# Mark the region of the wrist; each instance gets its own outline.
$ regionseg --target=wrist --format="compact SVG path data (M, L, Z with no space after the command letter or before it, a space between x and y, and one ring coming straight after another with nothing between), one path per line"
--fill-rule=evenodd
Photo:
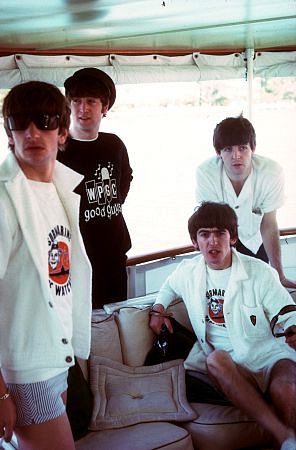
M157 305L153 305L150 309L150 313L149 311L150 316L153 316L165 318L170 318L172 315L172 313L167 313L164 307L160 304L155 304Z
M155 304L151 306L150 310L151 312L155 312L164 313L165 311L165 309L163 305L161 304Z

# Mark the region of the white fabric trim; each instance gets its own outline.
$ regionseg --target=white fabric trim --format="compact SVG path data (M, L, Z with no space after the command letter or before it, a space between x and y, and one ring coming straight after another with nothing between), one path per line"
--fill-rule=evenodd
M131 56L113 54L98 56L54 55L47 56L43 55L18 54L0 57L0 88L10 88L21 82L32 79L46 81L62 87L64 80L78 70L84 67L96 67L106 72L118 84L154 82L199 81L219 79L229 79L244 78L246 74L246 57L245 52L222 55L209 55L196 52L186 55L173 57L155 54ZM254 76L296 76L296 52L259 52L255 53L254 70Z

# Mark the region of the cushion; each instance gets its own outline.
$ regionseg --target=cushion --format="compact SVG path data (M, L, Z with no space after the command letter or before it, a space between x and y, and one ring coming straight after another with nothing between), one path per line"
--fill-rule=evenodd
M138 424L123 428L111 430L106 430L98 432L91 432L85 437L80 440L75 442L75 449L78 450L157 450L193 450L191 437L187 430L173 424L165 422L151 422Z
M176 299L175 301L170 304L168 308L168 312L172 313L174 318L182 325L192 332L193 332L193 330L187 311L186 307L182 299Z
M148 351L152 348L154 337L154 333L149 327L149 315L150 307L143 309L132 307L125 307L120 309L117 317L122 353L123 363L129 366L143 366ZM107 354L102 356L108 356Z
M116 313L108 315L100 310L93 310L92 314L91 333L91 354L106 357L122 363L122 355L121 346L117 324L115 318Z
M94 399L93 412L89 430L98 430L123 427L143 422L156 421L187 421L197 417L186 398L185 387L185 372L182 359L152 366L130 367L102 357L91 356L90 363L90 384Z
M233 406L225 406L201 403L193 403L191 405L198 415L197 419L182 425L189 431L191 435L194 446L200 450L227 450L243 448L264 448L270 446L272 441L271 436L260 427L253 419L249 417L237 408Z

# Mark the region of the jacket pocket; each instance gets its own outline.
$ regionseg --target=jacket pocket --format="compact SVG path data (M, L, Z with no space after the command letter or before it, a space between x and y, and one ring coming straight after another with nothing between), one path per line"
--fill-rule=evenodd
M263 309L260 307L249 307L242 304L241 315L242 325L245 336L252 338L257 338L266 336L270 334L270 325L268 320L264 313Z

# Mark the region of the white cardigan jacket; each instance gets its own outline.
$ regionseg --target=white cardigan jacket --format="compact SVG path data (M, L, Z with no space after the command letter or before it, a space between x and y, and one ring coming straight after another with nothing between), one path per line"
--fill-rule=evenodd
M91 295L91 267L87 257L79 230L79 209L80 197L72 191L79 183L83 177L60 163L56 162L53 181L68 216L72 235L71 279L73 296L73 338L71 343L64 338L62 326L51 300L48 278L48 244L41 239L39 212L26 177L20 169L13 154L11 152L0 167L0 365L2 369L18 371L53 368L66 370L74 363L73 358L74 354L82 358L88 358L90 345ZM24 373L24 382L35 382L34 378L27 380Z
M247 365L252 371L263 366L266 354L283 351L296 362L296 352L285 343L283 338L275 338L272 334L270 324L271 319L278 314L281 308L288 304L295 305L291 296L279 281L277 272L267 264L255 258L240 254L233 249L232 256L232 269L224 301L224 316L230 340L234 350L236 363ZM202 254L191 259L182 261L167 279L161 288L156 299L155 303L161 304L166 308L175 298L182 298L186 306L193 329L198 339L184 363L186 369L195 370L206 372L206 357L213 349L206 340L206 303L205 299L206 287L206 265ZM281 316L278 322L286 329L289 325L296 325L296 311Z

